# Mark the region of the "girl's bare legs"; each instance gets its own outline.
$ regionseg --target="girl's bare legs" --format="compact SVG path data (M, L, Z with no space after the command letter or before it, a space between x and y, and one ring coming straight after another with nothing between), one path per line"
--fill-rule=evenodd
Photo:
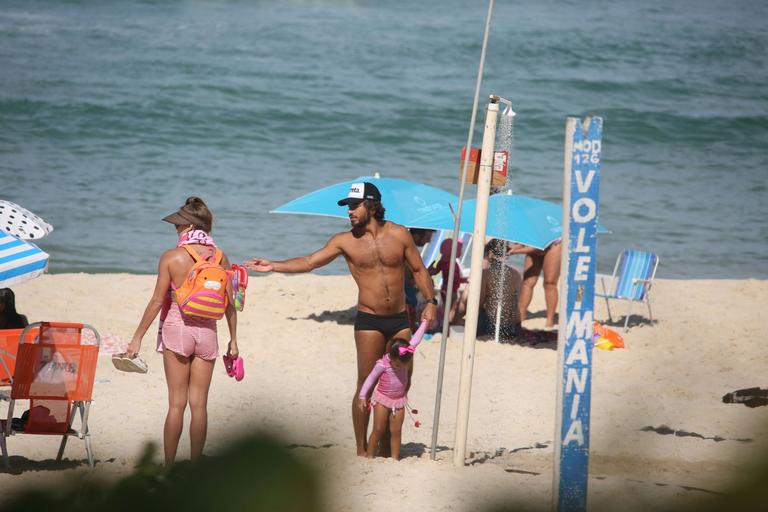
M201 456L206 439L207 429L207 404L208 396L215 360L207 360L197 357L193 357L191 363L188 397L191 412L190 431L191 459L196 460Z
M169 396L169 407L164 428L164 444L165 464L169 465L173 463L176 457L179 442L183 429L183 421L187 403L189 403L191 411L190 431L191 451L192 461L200 457L205 442L207 430L207 398L214 366L215 360L207 361L196 357L188 358L175 353L169 350L164 350L163 357Z
M532 254L526 254L525 258L523 280L520 288L519 299L520 321L525 321L528 308L532 299L534 287L542 270L543 264L543 256L537 253Z
M180 355L166 349L163 353L163 359L168 391L169 406L164 427L164 445L165 465L169 466L175 461L179 440L183 429L183 422L184 414L188 400L188 393L191 362L189 358Z
M405 415L405 408L397 409L394 415L390 413L388 416L390 431L390 436L391 456L393 460L400 460L401 437L402 427Z
M370 458L375 457L379 442L384 435L387 429L389 419L390 411L388 408L380 404L376 404L373 409L373 427L368 442L366 456ZM398 455L399 453L399 443L398 445Z
M562 243L557 243L550 246L544 253L542 266L543 268L543 280L546 308L546 327L553 327L555 314L557 309L558 297L558 282L560 274L561 264L561 255Z

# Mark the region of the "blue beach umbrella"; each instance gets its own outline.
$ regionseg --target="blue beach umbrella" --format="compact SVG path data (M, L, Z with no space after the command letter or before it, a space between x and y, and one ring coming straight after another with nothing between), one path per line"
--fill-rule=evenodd
M0 231L0 287L7 287L15 285L38 276L46 270L49 259L49 255L41 250L35 245L4 232Z
M348 219L348 207L337 205L337 201L346 197L352 184L366 181L375 184L381 193L386 219L412 228L412 220L443 211L450 216L449 203L458 201L457 196L437 188L417 182L392 178L383 178L377 176L364 176L314 191L275 208L271 213L282 213L316 215Z
M486 236L501 239L541 249L562 236L562 209L561 205L522 195L502 194L494 194L489 197L488 216L486 231ZM437 212L431 213L412 221L412 227L432 229L454 229L454 217L449 208ZM460 231L470 233L474 231L476 199L466 200L463 206ZM598 226L598 233L610 232L602 226ZM454 211L457 205L452 204Z

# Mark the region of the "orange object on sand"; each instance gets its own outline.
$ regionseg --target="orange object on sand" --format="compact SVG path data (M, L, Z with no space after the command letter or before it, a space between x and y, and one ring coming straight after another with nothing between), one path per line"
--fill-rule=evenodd
M623 337L618 332L608 328L595 321L594 324L594 343L596 347L606 350L612 350L615 348L625 348Z

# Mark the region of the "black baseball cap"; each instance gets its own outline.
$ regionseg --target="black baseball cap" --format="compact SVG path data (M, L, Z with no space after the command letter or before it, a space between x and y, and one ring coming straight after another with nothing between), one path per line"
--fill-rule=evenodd
M369 182L362 182L358 183L354 183L351 185L347 196L336 203L340 206L342 206L365 200L381 201L381 193L375 185Z

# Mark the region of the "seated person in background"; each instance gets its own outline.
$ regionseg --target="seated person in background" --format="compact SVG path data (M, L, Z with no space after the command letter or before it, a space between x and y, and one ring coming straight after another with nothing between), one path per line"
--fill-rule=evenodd
M496 335L496 319L500 317L499 328L499 340L510 341L520 333L521 329L518 303L518 299L522 278L520 272L515 268L506 264L507 259L504 240L494 239L486 244L481 283L480 304L478 315L477 336L490 335ZM466 312L469 288L468 286L462 294L456 313L456 318L463 318Z
M405 271L405 280L404 285L406 305L406 309L410 325L413 332L418 328L418 322L420 317L418 309L419 301L419 294L412 274L407 265ZM434 230L415 228L410 228L409 231L417 248L420 249L431 241Z
M440 258L432 265L428 269L431 276L441 272L442 280L440 295L441 301L440 303L441 307L438 318L442 322L442 312L447 300L447 291L449 278L452 241L452 238L447 238L441 243L440 250ZM452 288L451 307L452 312L451 317L455 315L457 304L457 294L461 283L467 282L467 279L462 277L460 265L454 260L454 280ZM460 239L457 243L456 256L461 255L463 248L463 244Z
M18 313L15 306L15 295L10 288L2 288L0 291L0 329L14 329L23 328L28 325L27 317Z

